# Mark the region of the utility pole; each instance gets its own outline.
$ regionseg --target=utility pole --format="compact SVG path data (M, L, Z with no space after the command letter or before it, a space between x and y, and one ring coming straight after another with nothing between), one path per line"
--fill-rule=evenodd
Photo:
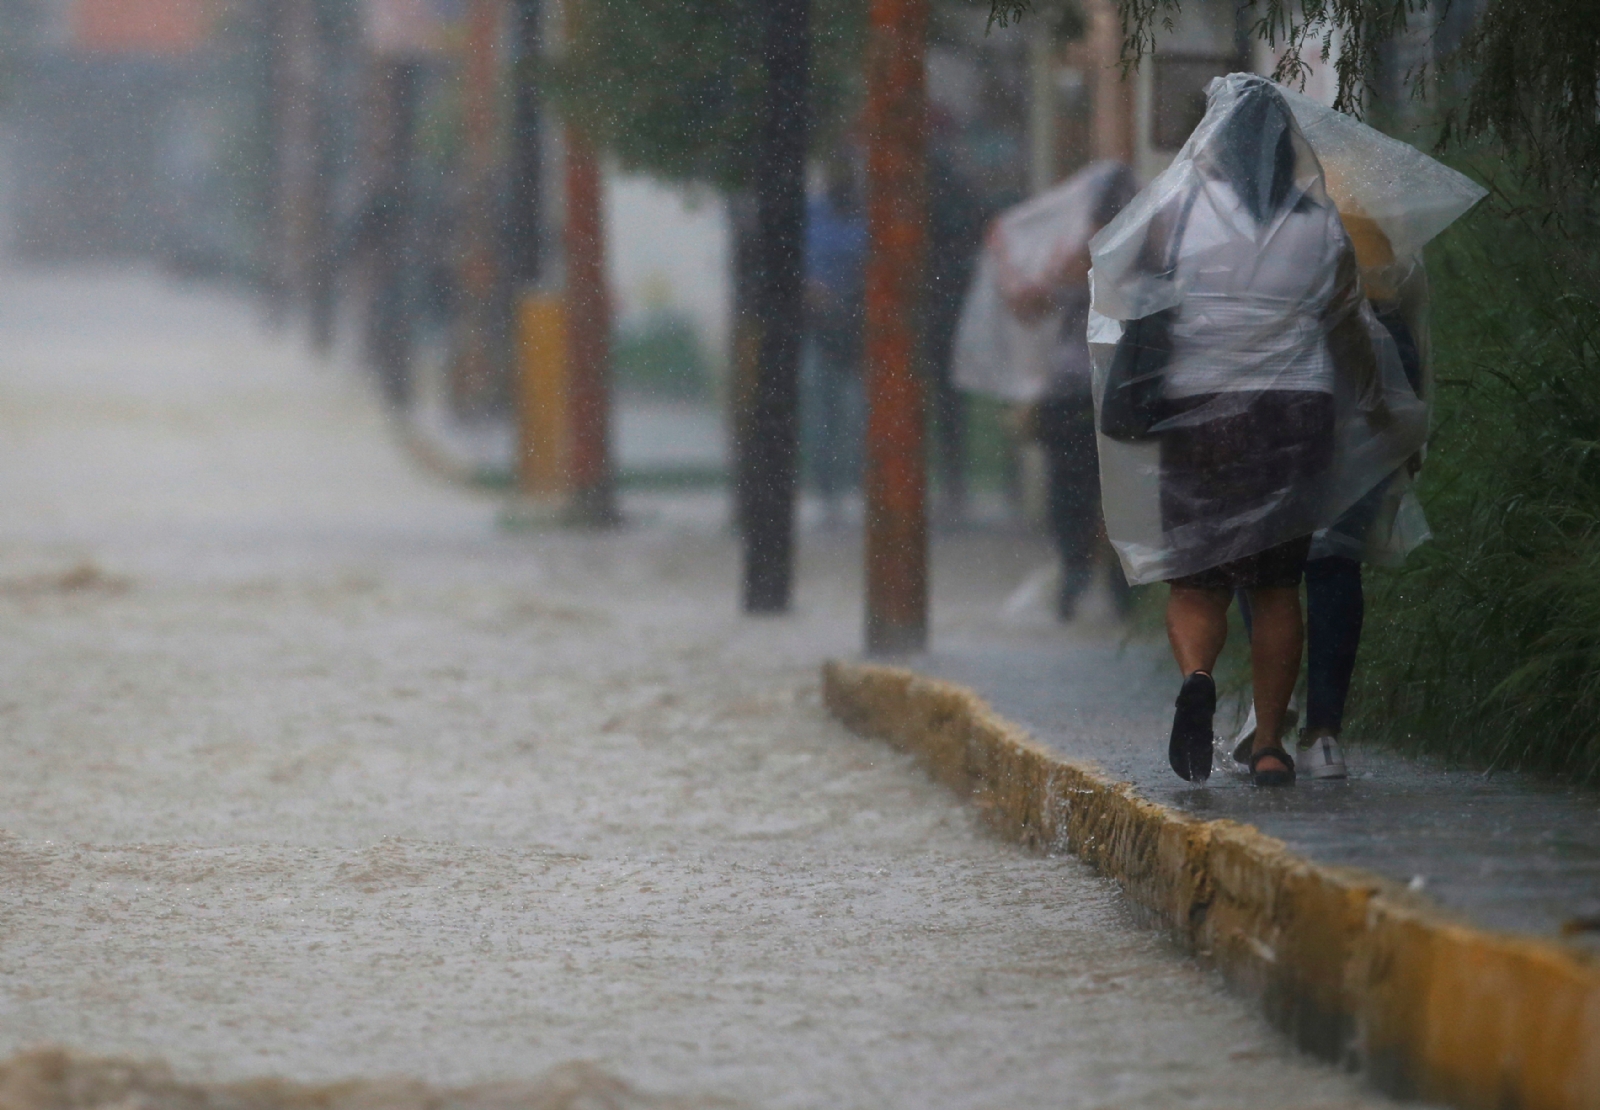
M481 415L494 405L498 374L496 313L498 201L497 167L499 43L502 14L500 0L470 0L467 11L463 74L463 155L467 201L463 210L464 242L459 271L461 296L450 393L456 412L464 416Z
M866 454L866 649L872 653L912 652L925 648L927 627L927 552L923 389L919 369L921 302L927 238L925 49L930 0L871 0L867 61L868 207L869 251L866 269L866 344L868 415Z
M363 33L371 68L370 146L366 177L369 192L357 234L369 257L369 296L364 345L368 360L378 372L386 399L397 408L407 404L411 391L411 367L421 265L418 246L417 187L415 168L416 133L429 61L444 56L444 28L440 10L413 0L366 0L362 7Z
M566 301L565 336L567 374L565 402L569 416L568 471L570 486L569 519L574 524L605 527L618 523L610 445L610 369L612 308L607 275L603 184L597 152L582 127L569 120L565 133L565 154L563 239ZM582 0L564 0L568 40L577 40L585 12Z
M327 2L313 2L311 15L314 33L314 67L310 124L315 163L308 184L309 247L306 259L306 288L309 340L314 353L325 357L332 351L336 327L338 258L337 245L338 232L333 211L333 184L338 171L339 153L334 100L343 78L344 34L338 17Z
M371 254L369 305L367 310L365 348L369 363L376 369L387 401L399 409L410 399L411 382L414 252L408 242L414 232L413 206L415 186L413 172L415 131L421 90L421 63L410 58L382 58L377 66L378 136L374 189L365 214L367 248Z
M533 290L543 278L543 154L540 100L532 69L543 53L542 0L512 0L513 75L510 146L504 260L511 282L519 293Z
M573 523L607 527L618 522L610 450L610 390L609 386L611 307L606 267L603 187L597 153L582 129L569 126L566 136L565 213L564 240L566 265L568 382L567 393L571 420L569 467L572 495L569 513Z
M545 52L544 0L513 0L512 29L514 48L511 123L504 258L513 292L515 391L518 445L516 475L521 496L536 501L566 498L570 510L572 421L568 392L567 309L546 249L545 140L541 100L532 69Z
M308 82L311 66L305 56L307 0L263 0L267 30L269 119L271 233L265 247L264 271L269 321L276 328L285 327L293 316L301 286L303 249L305 236L304 209L310 154Z
M759 365L741 470L744 545L744 610L753 613L779 613L788 610L792 588L799 362L804 322L802 291L805 223L805 161L808 140L809 24L808 0L767 0L764 51L766 66L766 104L756 170L759 235Z

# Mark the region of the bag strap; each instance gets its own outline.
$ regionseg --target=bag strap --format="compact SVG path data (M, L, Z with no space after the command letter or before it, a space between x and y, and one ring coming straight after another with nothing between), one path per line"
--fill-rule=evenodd
M1182 239L1187 227L1192 209L1201 191L1200 185L1196 184L1190 191L1183 204L1170 241L1164 263L1163 274L1174 274Z

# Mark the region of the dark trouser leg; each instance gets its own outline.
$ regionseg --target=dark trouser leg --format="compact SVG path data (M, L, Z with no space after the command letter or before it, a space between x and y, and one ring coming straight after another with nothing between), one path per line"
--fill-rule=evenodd
M1061 562L1061 586L1057 611L1064 620L1070 618L1079 599L1091 580L1094 562L1094 529L1088 499L1083 496L1081 478L1067 460L1052 452L1049 457L1049 506L1052 532Z
M1308 561L1305 573L1308 624L1307 705L1307 732L1339 733L1358 651L1364 618L1364 599L1360 562L1336 556Z
M1099 487L1097 465L1094 455L1092 412L1086 426L1080 410L1084 406L1075 400L1052 400L1041 403L1038 412L1038 434L1047 462L1049 524L1061 562L1061 587L1058 599L1058 616L1069 620L1092 576L1098 532Z
M1128 582L1119 559L1108 543L1104 545L1107 550L1108 582L1113 603L1119 616L1127 617L1133 606L1132 588ZM1101 514L1097 511L1096 518Z

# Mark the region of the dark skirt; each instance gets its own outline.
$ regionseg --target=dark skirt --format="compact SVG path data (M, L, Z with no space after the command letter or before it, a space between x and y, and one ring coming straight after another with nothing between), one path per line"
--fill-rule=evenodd
M1258 394L1208 395L1184 399L1177 426L1160 432L1160 505L1163 531L1169 544L1177 550L1205 550L1215 566L1314 532L1335 452L1335 408L1333 395L1308 391L1264 391ZM1203 419L1209 409L1219 413L1215 419Z

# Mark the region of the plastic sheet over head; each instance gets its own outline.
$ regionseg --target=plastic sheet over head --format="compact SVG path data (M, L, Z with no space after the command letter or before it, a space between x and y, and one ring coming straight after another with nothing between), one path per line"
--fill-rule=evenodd
M1470 179L1407 144L1290 89L1278 89L1322 167L1327 193L1339 210L1363 263L1361 272L1369 295L1383 296L1395 292L1421 258L1422 248L1488 193Z
M1049 272L1060 260L1084 252L1098 225L1096 215L1108 201L1113 212L1135 191L1131 172L1119 161L1102 161L1091 164L1061 184L1003 213L995 222L965 299L952 352L952 379L959 388L1016 403L1032 403L1047 394L1060 343L1082 343L1081 335L1063 335L1064 311L1059 305L1033 319L1021 319L1007 304L1001 290L1000 269L1005 266L1023 283L1039 284L1048 280Z
M1394 335L1378 320L1364 293L1353 246L1326 188L1321 163L1278 86L1253 75L1235 74L1212 82L1205 116L1176 158L1091 244L1093 300L1089 334L1097 414L1105 430L1108 381L1115 401L1130 383L1146 401L1139 430L1100 437L1103 496L1108 531L1131 582L1142 583L1191 574L1324 529L1402 466L1427 438L1427 406L1406 377ZM1158 357L1132 360L1122 337L1134 320L1135 335L1160 337Z
M1433 382L1429 320L1430 295L1422 254L1424 246L1488 194L1486 189L1413 147L1292 90L1282 88L1281 93L1322 166L1327 190L1353 243L1366 296L1386 307L1384 318L1393 329L1397 320L1410 344L1408 376L1432 412ZM1313 539L1312 558L1334 555L1394 566L1431 535L1410 474L1403 469L1377 486Z

